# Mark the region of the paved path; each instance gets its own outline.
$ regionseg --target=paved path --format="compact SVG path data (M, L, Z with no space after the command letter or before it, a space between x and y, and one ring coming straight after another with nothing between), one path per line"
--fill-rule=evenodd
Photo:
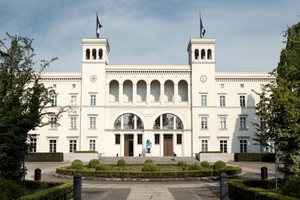
M161 182L132 182L110 181L82 180L82 200L150 200L205 200L215 200L219 199L219 181L210 181L206 182L200 181L191 181ZM74 181L71 179L54 177L55 169L60 166L70 165L70 162L48 163L39 163L34 162L25 164L28 170L28 173L26 179L34 180L34 170L39 167L42 171L42 180L49 181ZM234 165L242 167L244 175L243 178L248 179L260 179L261 169L264 166L268 168L268 175L270 179L275 177L275 163L245 162L229 162L228 165Z

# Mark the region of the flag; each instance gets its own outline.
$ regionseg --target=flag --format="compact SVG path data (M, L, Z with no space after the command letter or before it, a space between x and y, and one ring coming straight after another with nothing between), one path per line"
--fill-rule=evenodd
M100 34L100 29L102 26L99 21L98 16L96 13L96 37L99 38Z
M204 26L203 26L201 18L200 19L200 38L203 38L206 31L205 30Z

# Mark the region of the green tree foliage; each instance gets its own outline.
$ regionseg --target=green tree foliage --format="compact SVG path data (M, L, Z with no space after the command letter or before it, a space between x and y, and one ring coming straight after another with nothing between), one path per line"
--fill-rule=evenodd
M29 140L28 132L37 127L45 126L51 123L51 118L59 119L60 115L64 110L64 108L59 108L53 109L51 96L55 94L54 90L45 87L41 82L41 74L50 63L57 59L54 58L49 61L41 60L41 67L39 72L33 71L33 66L36 64L33 59L35 55L32 45L33 40L26 37L14 36L7 34L7 39L0 40L0 48L1 52L0 57L0 170L1 172L0 177L13 180L19 180L22 176L22 163L29 150L28 138ZM8 42L9 46L5 46Z
M286 48L281 50L280 60L277 68L273 70L270 74L275 77L275 81L268 84L262 89L262 92L256 92L256 94L260 96L260 102L256 105L257 112L256 114L262 118L262 123L253 123L257 131L255 140L261 145L266 147L270 146L270 142L274 142L275 151L279 153L279 159L285 164L279 168L279 171L284 174L284 177L288 179L292 179L296 177L299 171L299 165L297 158L300 153L300 22L288 28L284 35L286 38Z

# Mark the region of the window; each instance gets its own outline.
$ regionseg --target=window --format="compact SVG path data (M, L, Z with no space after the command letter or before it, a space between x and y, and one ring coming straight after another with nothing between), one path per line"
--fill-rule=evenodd
M224 153L227 153L227 140L220 140L220 151Z
M220 84L220 88L224 88L224 84Z
M52 106L57 106L57 95L52 95Z
M240 153L247 153L247 140L240 140Z
M49 143L49 152L52 153L56 153L56 140L50 140Z
M201 117L201 129L208 129L207 117Z
M138 136L137 139L137 144L142 144L143 139L143 135L141 134L136 135Z
M71 117L71 129L76 129L76 117Z
M89 105L95 106L96 104L96 95L90 95L90 102L91 104Z
M76 150L76 142L78 141L74 140L70 140L69 143L69 152L75 152Z
M115 137L115 144L120 144L120 134L116 134Z
M72 88L76 88L76 84L72 84Z
M76 106L77 104L77 97L75 96L71 96L71 104L72 106Z
M220 96L220 106L224 107L225 105L225 96Z
M57 122L56 117L51 117L50 122L50 124L52 129L56 129L57 127Z
M246 117L240 117L240 129L246 129Z
M207 96L205 95L201 95L201 106L207 106Z
M56 88L58 86L55 84L53 84L53 88Z
M244 88L244 84L240 84L240 88Z
M201 140L201 150L204 151L208 151L208 140Z
M226 129L226 117L220 117L220 129Z
M37 139L35 138L30 138L30 152L36 152L37 143Z
M262 130L266 128L266 125L264 120L261 116L260 119L260 127Z
M155 134L155 144L159 144L160 142L160 135L159 134Z
M240 96L240 105L241 107L245 107L245 96Z
M90 117L90 129L96 129L96 117Z
M95 151L96 149L96 145L95 140L90 140L89 143L89 150L91 151Z
M182 134L177 134L177 144L182 144Z

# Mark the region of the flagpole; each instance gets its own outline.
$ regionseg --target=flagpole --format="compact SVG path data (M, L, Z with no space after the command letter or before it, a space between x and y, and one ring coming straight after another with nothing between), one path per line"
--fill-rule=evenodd
M201 33L202 35L201 30L202 32L201 27L201 10L199 10L199 17L200 31L200 39L201 37Z

